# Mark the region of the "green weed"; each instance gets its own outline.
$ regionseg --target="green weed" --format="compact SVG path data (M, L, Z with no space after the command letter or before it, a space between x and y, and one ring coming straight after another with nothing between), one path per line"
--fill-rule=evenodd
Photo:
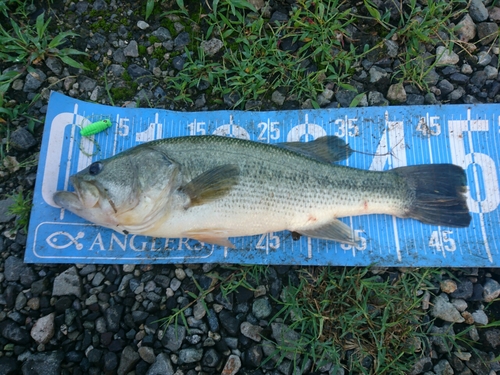
M350 373L377 374L405 374L417 356L425 336L425 327L422 319L425 314L421 309L421 299L416 292L433 286L428 281L434 270L415 270L403 273L395 280L369 275L369 268L336 268L322 267L309 270L299 270L299 284L285 287L280 303L282 307L273 320L280 320L299 333L297 341L277 344L274 359L279 362L291 353L298 368L311 359L315 368L330 363L344 367Z
M23 230L26 234L29 221L32 205L32 193L31 191L25 194L21 190L16 194L11 195L11 197L15 202L9 207L8 212L16 216L14 232L15 231Z

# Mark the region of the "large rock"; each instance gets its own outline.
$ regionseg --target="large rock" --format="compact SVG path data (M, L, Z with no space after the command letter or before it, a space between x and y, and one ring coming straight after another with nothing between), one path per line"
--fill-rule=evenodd
M431 315L441 319L448 322L462 323L465 320L453 304L447 301L447 299L441 295L438 295L434 300L434 305L431 311Z
M56 277L54 281L52 295L55 296L59 296L74 295L81 299L82 287L82 282L80 277L78 274L76 267L73 266Z
M64 353L61 351L55 351L57 352L45 353L41 353L31 354L24 363L22 367L22 371L23 375L52 375L61 373L61 363L64 357Z
M55 330L54 323L55 313L52 313L40 318L39 318L33 326L31 330L31 336L36 342L40 344L44 344L48 343L50 339L54 336Z
M156 358L155 362L153 364L149 369L146 374L147 375L172 375L174 374L174 370L171 362L168 355L165 353L160 353Z

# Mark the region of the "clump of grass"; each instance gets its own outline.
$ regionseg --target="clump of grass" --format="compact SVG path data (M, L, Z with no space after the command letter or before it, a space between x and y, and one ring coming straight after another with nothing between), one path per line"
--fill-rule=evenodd
M17 193L10 196L13 200L13 204L7 209L10 214L16 215L15 226L14 231L22 230L27 234L27 229L31 212L32 204L32 192L29 192L25 195L22 190Z
M380 276L369 276L369 268L341 268L319 267L310 271L299 270L299 284L286 286L282 295L281 310L273 319L280 319L292 329L300 333L298 342L293 343L288 341L285 348L276 343L276 351L273 358L279 362L292 353L297 368L312 359L313 369L328 363L344 367L350 373L377 374L405 374L416 359L425 335L423 319L425 313L421 308L421 299L416 292L432 286L429 280L433 270L416 270L403 273L395 280L384 279Z

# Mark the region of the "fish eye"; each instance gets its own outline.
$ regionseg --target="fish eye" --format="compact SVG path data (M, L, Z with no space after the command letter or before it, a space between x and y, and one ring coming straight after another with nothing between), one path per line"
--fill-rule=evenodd
M103 164L100 162L95 162L91 164L89 168L89 174L93 176L94 176L98 174L102 171L103 167Z

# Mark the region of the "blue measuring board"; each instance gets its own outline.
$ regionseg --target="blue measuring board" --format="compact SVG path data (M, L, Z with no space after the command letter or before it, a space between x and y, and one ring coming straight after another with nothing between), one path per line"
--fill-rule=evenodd
M178 112L156 109L110 107L81 101L52 92L47 114L34 196L25 261L40 263L208 263L331 265L428 266L465 267L500 267L500 191L499 186L500 104L469 105L377 107L257 112L233 111L194 112ZM453 228L427 225L411 219L400 219L385 214L342 218L362 240L356 246L304 237L297 241L292 240L290 232L274 232L251 237L231 238L237 249L230 249L183 238L152 238L120 233L94 225L58 207L53 200L54 191L72 189L68 177L97 160L109 157L138 144L160 138L204 134L215 134L249 139L262 142L308 141L324 135L335 135L346 140L356 152L342 164L362 169L383 170L409 165L432 163L453 163L467 170L468 182L467 200L472 216L472 222L469 228ZM90 138L80 137L80 127L106 118L112 120L112 127Z

